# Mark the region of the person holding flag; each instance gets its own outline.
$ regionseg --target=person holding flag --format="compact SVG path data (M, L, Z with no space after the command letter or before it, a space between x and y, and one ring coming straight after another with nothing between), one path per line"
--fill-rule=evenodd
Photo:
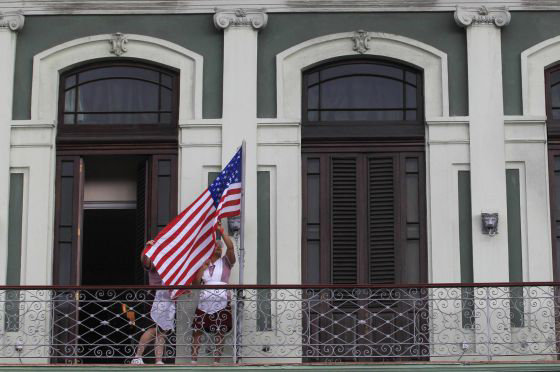
M144 253L161 279L163 285L173 287L190 285L195 280L198 272L203 280L210 281L221 270L222 275L229 270L235 261L231 239L225 235L220 224L220 219L240 215L243 204L243 169L244 145L242 145L230 161L209 187L162 230L157 235L152 246L146 249ZM221 250L216 242L216 229L220 230L227 247L226 260L214 266L214 270L206 279L204 276L208 268L221 257ZM170 300L174 300L186 290L180 288L170 289ZM229 279L229 272L226 281L218 280L226 283ZM200 324L204 329L204 321ZM216 269L219 264L221 269Z
M196 362L198 355L200 344L200 339L203 333L202 331L215 334L215 352L214 354L215 362L219 362L222 353L224 337L232 328L231 293L225 289L205 289L200 292L198 305L192 323L193 333L192 356L192 361ZM222 258L222 249L221 242L217 242L213 255L209 258L198 271L193 284L217 285L228 285L232 267L236 262L234 247L232 240L224 231L223 227L218 223L218 229L227 248L225 255Z

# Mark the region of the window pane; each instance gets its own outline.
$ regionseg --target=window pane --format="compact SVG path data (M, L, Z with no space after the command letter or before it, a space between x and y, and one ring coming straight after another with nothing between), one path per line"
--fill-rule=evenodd
M70 75L72 76L68 76L65 81L65 88L67 89L74 86L76 83L76 75Z
M408 85L406 85L406 108L416 108L417 106L417 91L415 87Z
M403 83L390 79L375 77L354 76L348 78L332 80L321 84L321 109L343 108L345 109L368 108L399 108L403 107Z
M171 111L172 109L172 93L169 89L162 88L161 91L161 106L160 110L165 111Z
M416 85L417 83L417 74L409 71L407 71L406 74L406 81L411 84Z
M307 102L309 110L310 109L315 109L319 108L319 86L315 86L313 87L308 89Z
M77 114L77 123L80 124L158 124L158 113L137 113L129 114L110 113L108 114Z
M560 82L560 71L556 71L550 74L550 85L552 86Z
M384 65L366 63L356 63L352 64L342 65L328 68L321 70L321 82L335 77L351 75L378 75L390 77L400 80L403 80L403 69Z
M308 121L318 121L318 118L319 116L317 111L309 111L308 114Z
M172 77L170 76L165 74L161 74L161 84L169 88L172 88Z
M405 120L410 121L418 120L417 119L417 114L416 110L407 110L406 112L406 116Z
M73 114L68 114L64 115L64 124L75 124L75 115Z
M386 111L321 111L321 121L368 121L403 120L403 110L388 110Z
M74 112L75 110L75 98L76 89L70 89L72 90L68 90L65 94L65 112Z
M127 66L110 66L108 67L98 68L86 71L79 74L79 79L81 83L103 78L131 78L142 79L158 83L159 79L159 72L157 71L143 68Z
M554 108L560 108L560 84L553 86L550 90L551 106Z
M560 119L560 109L553 109L552 112L552 119Z
M95 82L80 86L78 92L78 112L97 112L120 111L158 111L158 99L159 85L136 80L115 79L113 80L104 80Z

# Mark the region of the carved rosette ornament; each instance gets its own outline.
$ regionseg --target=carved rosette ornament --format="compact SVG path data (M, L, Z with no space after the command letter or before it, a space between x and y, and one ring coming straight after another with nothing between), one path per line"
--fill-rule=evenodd
M110 45L110 53L120 57L121 56L128 51L128 46L127 48L128 40L127 36L119 32L115 33L115 35L114 33L109 41Z
M240 8L236 9L220 9L216 8L214 16L214 23L217 29L226 29L230 27L251 27L256 30L265 28L268 20L268 16L264 9L244 9Z
M24 21L25 19L23 15L19 14L2 14L4 15L0 15L0 29L8 29L12 31L18 31L22 29L24 25Z
M356 33L352 36L353 46L353 50L361 54L362 54L366 53L369 49L369 45L370 37L367 31L361 30L359 30L355 32Z
M507 7L495 7L489 8L485 6L477 7L467 7L457 6L454 17L457 24L462 27L467 27L473 25L494 25L498 27L503 27L508 25L511 19L511 15Z

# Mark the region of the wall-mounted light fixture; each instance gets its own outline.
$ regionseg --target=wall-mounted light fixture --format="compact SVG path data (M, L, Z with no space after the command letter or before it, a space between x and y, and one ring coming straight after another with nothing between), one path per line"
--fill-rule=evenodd
M498 232L498 224L499 218L498 213L481 213L482 231L483 234L486 234L490 236L495 236Z

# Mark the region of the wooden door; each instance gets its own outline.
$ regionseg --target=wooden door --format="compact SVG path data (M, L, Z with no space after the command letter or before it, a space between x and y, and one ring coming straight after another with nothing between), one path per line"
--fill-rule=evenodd
M352 284L408 284L424 282L426 278L424 177L424 157L422 151L377 151L373 149L339 148L336 152L310 149L303 154L303 180L304 200L303 223L303 275L305 284L334 284L351 288L323 292L320 301L310 304L310 340L320 346L314 350L322 357L330 355L336 360L360 360L366 356L383 359L419 354L418 346L426 335L425 331L420 333L419 315L422 293L406 290L360 290L352 289Z
M83 159L78 156L61 156L57 158L55 187L56 191L56 201L53 284L61 286L68 286L80 284L81 238L83 215L83 200L84 166ZM55 363L62 363L73 360L78 354L78 319L79 291L61 290L53 293L53 315L52 354Z

